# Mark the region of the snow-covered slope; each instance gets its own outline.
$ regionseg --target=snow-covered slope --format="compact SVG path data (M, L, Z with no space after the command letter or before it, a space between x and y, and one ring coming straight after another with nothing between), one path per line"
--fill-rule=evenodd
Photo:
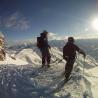
M12 64L17 65L25 65L29 63L20 59L16 58L13 57L8 54L6 54L6 59L4 61L0 61L0 65L14 65Z
M16 51L15 58L16 59L12 59L7 53L6 59L4 62L0 61L0 98L98 98L97 92L98 88L97 83L98 85L98 78L95 78L98 74L97 73L98 67L96 66L97 64L94 59L93 59L89 56L88 55L84 63L84 60L83 58L80 54L77 59L72 73L72 77L69 81L69 82L65 84L64 81L64 77L63 73L64 71L64 66L66 62L64 60L59 63L57 62L62 59L62 54L57 47L52 48L50 52L51 52L52 56L51 67L47 69L48 68L41 69L41 60L40 55L41 57L40 51L35 47L31 48L22 49L21 51ZM53 63L56 59L57 61ZM91 76L95 76L95 77L91 77ZM83 69L84 67L84 71Z
M98 67L95 67L86 71L87 75L85 76L87 79L91 84L91 89L93 94L93 98L98 98Z
M30 65L30 63L33 64L37 65L35 64L40 65L41 61L41 58L40 57L36 52L29 48L25 49L24 49L17 54L16 57L17 58L18 58L29 63Z

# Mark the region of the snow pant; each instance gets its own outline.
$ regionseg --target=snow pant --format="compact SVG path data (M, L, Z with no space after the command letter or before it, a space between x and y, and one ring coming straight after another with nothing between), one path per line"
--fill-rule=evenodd
M65 78L68 79L69 78L72 71L75 60L76 59L69 59L66 64L65 69Z
M42 66L46 66L45 65L49 66L50 64L50 62L51 56L48 48L43 48L41 49L42 57Z

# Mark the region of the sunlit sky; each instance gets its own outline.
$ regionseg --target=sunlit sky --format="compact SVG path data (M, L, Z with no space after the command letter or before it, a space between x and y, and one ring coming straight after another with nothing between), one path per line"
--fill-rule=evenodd
M48 30L46 31L51 32L51 35L60 37L61 36L75 36L79 38L90 37L88 38L94 37L98 37L98 23L96 23L96 19L98 19L98 0L0 0L0 32L4 32L3 33L7 39L14 40L18 40L31 39L39 35L43 30Z

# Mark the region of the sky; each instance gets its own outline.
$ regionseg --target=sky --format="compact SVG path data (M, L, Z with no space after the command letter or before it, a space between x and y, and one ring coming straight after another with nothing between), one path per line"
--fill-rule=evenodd
M77 38L84 37L97 37L98 35L98 30L94 29L92 25L92 23L97 17L98 19L98 0L0 0L0 32L4 32L3 33L8 40L22 40L35 38L40 35L40 34L43 30L47 30L51 35L52 36L56 38L70 36L76 36ZM96 24L97 26L98 24L98 23Z

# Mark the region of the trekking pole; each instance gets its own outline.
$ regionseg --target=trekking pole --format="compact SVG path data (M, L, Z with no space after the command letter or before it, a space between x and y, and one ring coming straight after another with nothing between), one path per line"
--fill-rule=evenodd
M85 62L85 58L84 56L83 68L83 78L84 76L84 72Z
M62 62L63 59L57 59L59 60L55 65L57 65L61 62ZM51 65L54 65L53 62ZM57 60L56 59L56 61L57 61Z
M64 59L59 59L58 63L56 64L58 64Z
M52 55L56 57L56 60L53 61L51 64L54 64L57 61L59 62L57 64L60 63L62 60L61 60L54 55L53 52L51 51L51 49L49 49ZM59 60L59 61L58 61Z

